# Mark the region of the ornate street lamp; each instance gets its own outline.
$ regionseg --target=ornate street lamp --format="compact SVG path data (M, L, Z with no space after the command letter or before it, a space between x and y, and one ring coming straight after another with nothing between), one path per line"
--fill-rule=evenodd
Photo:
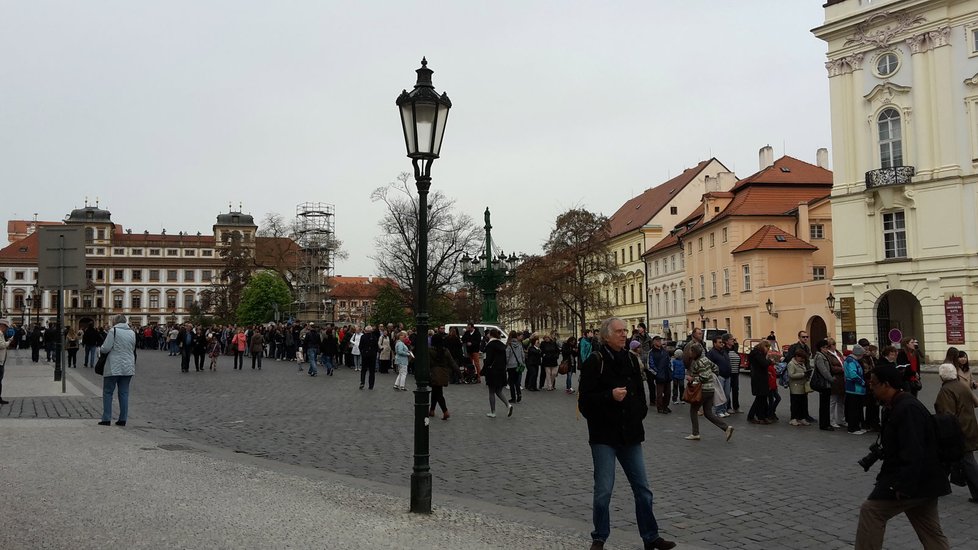
M774 304L770 298L766 301L765 306L768 314L776 318L778 318L779 314L778 313L774 311Z
M706 311L705 311L704 307L701 306L698 311L699 316L701 321L705 321L706 319L705 315Z
M33 292L26 297L25 301L27 308L27 323L28 329L31 325L31 308L34 300L33 296Z
M8 281L4 273L0 273L0 317L5 317L5 288Z
M829 311L834 314L835 310L835 305L836 299L832 293L830 292L826 299L826 304Z
M418 261L416 277L417 287L415 308L416 314L416 330L419 337L415 346L415 375L417 386L415 393L414 462L411 478L411 512L430 514L432 484L429 460L428 408L430 391L429 384L430 379L427 335L429 323L427 287L428 271L428 208L427 197L431 183L430 169L433 161L439 157L449 110L452 104L446 93L439 95L432 86L431 76L433 71L427 68L427 61L423 57L421 68L417 69L417 80L412 92L402 91L396 101L400 114L407 155L412 161L419 198L418 225Z
M498 256L493 257L491 231L490 212L487 207L484 214L485 222L485 251L477 258L472 258L465 254L461 258L461 270L465 281L471 283L480 290L483 298L482 313L482 322L488 324L498 324L498 306L496 298L498 289L502 284L513 277L518 259L514 254L508 257L501 250Z

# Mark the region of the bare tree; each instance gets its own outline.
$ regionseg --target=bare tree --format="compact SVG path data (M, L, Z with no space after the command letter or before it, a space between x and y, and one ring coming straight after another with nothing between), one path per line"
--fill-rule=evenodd
M578 321L582 335L589 315L603 315L610 311L610 303L600 292L602 282L611 277L617 272L607 245L609 241L609 221L606 216L594 213L582 208L576 208L563 213L557 217L554 228L544 246L547 267L551 277L540 277L540 284L549 289L560 303L567 308Z
M375 254L370 256L376 263L379 274L395 281L399 287L408 291L405 295L409 300L417 294L416 274L418 267L418 198L409 173L403 171L394 181L373 191L371 200L385 204L386 212L378 223L382 233L375 239ZM478 242L476 229L470 217L455 210L455 201L446 197L441 191L434 191L428 195L428 286L429 296L440 296L460 282L459 257Z

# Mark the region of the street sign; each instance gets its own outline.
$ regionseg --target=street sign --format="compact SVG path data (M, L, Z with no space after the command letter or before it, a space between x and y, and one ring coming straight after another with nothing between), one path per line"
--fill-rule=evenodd
M38 254L38 286L43 289L55 290L61 287L65 289L83 289L87 284L85 276L86 265L85 254L84 228L79 226L68 226L42 226L37 228L39 245Z
M961 345L965 344L965 330L963 306L963 301L962 297L952 297L945 301L946 339L948 345Z

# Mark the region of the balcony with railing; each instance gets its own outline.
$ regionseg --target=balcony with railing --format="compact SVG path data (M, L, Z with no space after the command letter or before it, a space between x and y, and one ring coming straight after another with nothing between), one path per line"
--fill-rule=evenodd
M865 172L865 181L867 190L882 187L898 186L910 184L915 174L915 167L911 166L901 166L897 167L882 168Z

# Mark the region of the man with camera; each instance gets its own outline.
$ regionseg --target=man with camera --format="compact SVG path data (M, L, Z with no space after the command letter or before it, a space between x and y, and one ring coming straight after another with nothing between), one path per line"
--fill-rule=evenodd
M938 456L938 441L934 422L929 411L911 393L903 391L904 378L901 372L892 365L880 365L873 370L870 381L871 390L879 402L884 405L882 428L878 441L870 447L870 453L858 462L867 471L878 459L883 461L873 490L861 507L854 550L878 550L882 548L887 520L901 513L906 514L924 548L928 550L950 549L949 542L943 533L938 514L938 497L950 494L950 486Z

